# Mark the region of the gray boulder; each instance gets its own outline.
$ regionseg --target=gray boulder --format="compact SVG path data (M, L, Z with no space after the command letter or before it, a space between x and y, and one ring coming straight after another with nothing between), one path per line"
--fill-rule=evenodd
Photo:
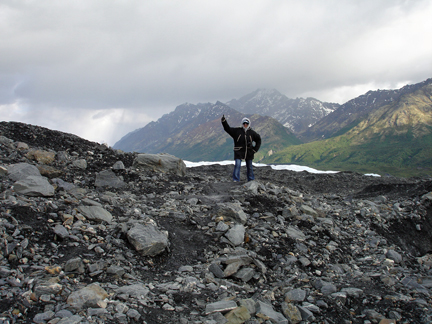
M301 302L305 300L306 296L306 291L302 289L298 288L297 289L293 289L289 291L285 294L285 301L288 302Z
M61 292L63 288L63 286L57 282L46 278L38 280L37 280L33 289L36 296L39 297L43 295L53 294L57 294Z
M67 299L67 304L72 308L77 310L81 310L85 306L100 307L104 299L108 297L108 293L97 283L93 283L79 290L72 292Z
M138 297L142 298L146 297L149 293L150 291L144 284L140 283L136 284L134 284L126 286L121 287L116 289L116 293L119 294L124 294L129 296L132 297L138 298Z
M157 171L165 173L173 173L182 176L186 175L186 166L182 159L176 157L168 154L138 154L133 163L133 167L138 169L143 170Z
M121 161L117 161L113 166L112 168L115 170L125 170L125 167L123 162Z
M305 205L301 205L300 210L304 213L308 215L310 215L317 218L318 214L314 209L309 206Z
M2 144L11 148L13 148L13 144L14 142L13 140L6 137L2 135L0 135L0 144Z
M250 181L246 183L242 186L245 188L252 192L252 193L256 195L258 194L258 190L260 189L264 191L265 189L265 187L260 183L256 181Z
M47 179L39 175L40 176L28 176L24 179L15 182L13 188L16 193L19 194L36 197L43 196L53 196L55 191L54 187L49 183Z
M115 173L111 170L105 170L96 174L95 186L98 187L107 187L120 188L124 186L125 186L125 182L115 175Z
M293 304L285 302L283 302L281 306L282 306L282 311L284 315L289 321L289 323L296 324L301 322L302 320L301 312L300 311L298 307L297 307Z
M53 229L54 233L59 237L63 239L69 236L69 232L68 231L63 225L57 224Z
M76 168L82 169L86 169L87 167L87 161L84 159L77 159L79 160L75 160L72 162L72 166Z
M235 225L234 225L225 235L234 246L238 246L242 244L243 244L244 240L245 232L245 228L243 225L239 224Z
M392 260L396 263L398 263L402 262L402 255L397 252L393 250L389 250L386 254L386 257Z
M217 206L217 216L221 217L224 221L232 221L236 223L243 224L247 223L247 216L240 205L239 204L231 203L218 203Z
M285 230L287 235L291 238L295 240L303 241L306 239L306 235L300 230L299 229L292 226L288 226L286 230Z
M272 306L263 302L259 301L257 301L257 313L259 317L268 318L272 324L273 323L288 324L288 320L280 313L275 311Z
M207 304L205 310L205 314L210 314L216 312L226 312L234 309L237 308L237 304L235 301L231 300L221 300L223 301L218 301L213 303Z
M79 206L78 209L79 212L88 219L93 221L100 222L104 221L110 223L111 223L113 217L112 217L111 213L106 210L102 207L98 206Z
M36 166L26 163L17 163L19 164L14 164L10 166L7 168L8 172L8 175L11 180L16 181L22 180L28 177L29 176L41 176L40 172Z
M127 237L129 241L135 248L140 253L145 256L154 256L161 253L165 250L168 245L168 236L158 229L153 225L149 224L145 225L141 224L137 224L127 232Z

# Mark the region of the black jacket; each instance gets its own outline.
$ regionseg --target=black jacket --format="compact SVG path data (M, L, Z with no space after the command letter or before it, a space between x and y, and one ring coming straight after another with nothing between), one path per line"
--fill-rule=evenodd
M230 127L228 123L225 119L222 123L224 130L233 138L234 142L234 159L238 159L251 160L254 158L254 154L258 151L261 145L261 139L260 135L250 128L245 131L243 127Z

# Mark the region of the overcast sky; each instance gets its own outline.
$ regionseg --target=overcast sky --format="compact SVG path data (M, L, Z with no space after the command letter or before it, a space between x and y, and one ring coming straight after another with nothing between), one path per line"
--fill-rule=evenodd
M417 83L432 77L432 1L428 0L215 0L168 1L160 0L60 0L0 1L0 120L24 122L74 134L93 141L112 145L127 133L143 126L184 103L227 101L247 94L259 88L276 89L290 98L311 96L322 101L343 103L370 90L399 88L407 84Z

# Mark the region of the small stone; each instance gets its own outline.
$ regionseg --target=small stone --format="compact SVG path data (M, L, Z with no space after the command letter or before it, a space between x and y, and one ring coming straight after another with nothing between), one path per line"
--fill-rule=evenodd
M335 285L328 283L321 287L321 292L325 295L329 295L336 292L337 291L337 287Z
M228 301L220 301L212 303L206 305L205 309L205 313L206 315L210 314L214 312L226 312L234 309L237 308L237 304L235 301L231 300L226 300Z
M118 277L122 277L125 273L125 272L124 268L117 266L111 265L113 266L108 267L107 269L107 273L113 275L114 275Z
M253 315L254 314L256 313L256 301L250 298L248 299L242 299L239 301L239 305L241 306L245 306L248 310L249 314Z
M243 267L236 273L235 273L234 277L243 281L243 282L247 282L251 280L254 276L256 272L255 271L254 269L247 267Z
M36 314L33 319L33 322L38 323L45 323L52 319L55 315L56 314L52 311L47 311L47 312Z
M318 216L318 214L314 209L309 206L305 205L301 205L300 210L301 211L306 214L316 217Z
M77 257L78 258L74 258L67 261L64 267L65 272L73 272L75 271L80 273L84 273L85 271L83 260L81 258Z
M108 293L96 283L93 283L77 291L71 293L67 299L67 304L74 309L81 310L84 305L95 307L99 307L100 306L99 302L101 302L108 297Z
M299 262L305 267L309 266L311 263L311 261L305 257L303 257L303 256L299 258Z
M306 291L305 291L301 289L293 289L285 293L285 300L287 303L292 302L300 302L304 300L305 300L306 296Z
M214 263L213 263L209 266L209 270L218 278L224 278L225 276L225 274L221 267L218 264Z
M396 324L396 320L394 319L384 319L380 320L379 324Z
M267 304L260 301L258 301L257 304L257 311L256 313L258 317L260 317L264 319L268 319L273 323L284 324L288 324L288 320L280 313L275 311L272 306Z
M302 306L298 306L299 312L300 310L302 320L304 321L308 321L310 322L315 320L315 318L312 312L307 308Z
M100 317L102 315L108 314L108 310L104 308L88 308L87 311L88 316L96 316Z
M87 161L84 159L79 159L74 161L73 160L72 165L76 168L85 170L86 168L87 170Z
M178 271L181 273L182 272L193 272L193 267L191 266L181 266Z
M402 260L402 256L397 252L393 250L389 250L386 254L386 257L392 260L396 263L400 263Z
M169 311L175 311L175 307L174 307L171 305L167 303L163 305L162 308L163 309Z
M67 238L69 236L69 232L68 231L64 226L60 225L56 225L53 229L54 233L59 237L62 239Z
M240 306L228 312L225 316L228 320L228 323L233 324L241 324L245 322L251 318L251 316L249 313L247 308L243 306Z
M282 306L282 311L285 316L289 321L289 323L296 324L300 323L302 320L302 318L300 310L294 305L290 303L283 302L281 306Z
M141 315L137 310L133 309L129 309L126 314L128 317L134 319L136 321L138 321L140 319Z

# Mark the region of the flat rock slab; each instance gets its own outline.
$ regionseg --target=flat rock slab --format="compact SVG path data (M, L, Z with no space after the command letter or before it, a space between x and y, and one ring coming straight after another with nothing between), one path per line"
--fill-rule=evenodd
M300 230L299 229L292 226L288 226L288 227L286 230L286 234L291 238L295 240L303 241L306 239L306 235Z
M15 181L23 180L29 176L41 176L40 172L37 167L31 164L27 163L19 163L11 165L7 168L9 178Z
M138 298L138 297L142 298L146 297L149 293L150 291L144 284L140 283L138 284L134 284L126 286L121 287L116 289L116 293L119 294L125 294L131 297L133 297Z
M206 305L205 312L206 315L216 312L227 312L236 308L237 308L237 304L235 301L231 300L222 300L224 301L220 301L209 304Z
M55 191L54 187L49 183L47 179L39 175L40 176L28 176L24 179L20 180L15 183L13 187L15 192L19 194L36 197L43 196L53 196Z
M280 313L275 311L272 306L258 300L257 305L257 315L262 318L267 319L271 321L271 323L286 324L288 324L288 320Z
M133 167L139 169L144 170L157 171L165 173L173 173L182 176L186 175L186 166L182 159L176 157L168 154L139 154L136 158L133 163Z
M91 220L98 222L107 221L105 222L111 223L113 217L112 217L111 213L106 210L102 207L98 206L79 206L78 209L79 212L88 219Z

